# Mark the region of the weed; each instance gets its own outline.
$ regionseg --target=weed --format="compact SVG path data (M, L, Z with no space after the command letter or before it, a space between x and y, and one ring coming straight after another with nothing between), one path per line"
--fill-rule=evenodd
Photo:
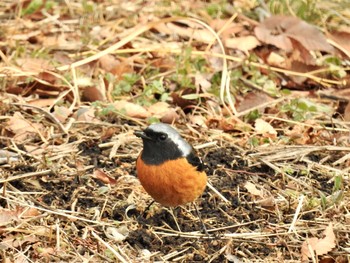
M112 91L112 95L114 98L131 92L133 85L135 85L140 78L140 76L134 73L127 73L123 74L121 81L117 81L114 75L109 73L106 74L106 79L111 83L115 83Z
M311 22L318 22L322 20L322 10L319 8L317 8L318 0L299 0L295 1L285 0L270 0L269 3L269 8L272 14L277 14L294 15L306 21Z
M330 114L332 111L331 107L323 104L314 102L308 99L302 98L298 98L300 99L294 99L289 102L289 103L282 105L281 110L282 112L291 114L292 118L296 121L304 121L310 119L317 114L320 114L320 112L326 113Z

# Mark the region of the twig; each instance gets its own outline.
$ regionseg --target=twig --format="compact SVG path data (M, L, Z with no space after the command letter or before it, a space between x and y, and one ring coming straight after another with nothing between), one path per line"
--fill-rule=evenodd
M92 235L100 242L110 250L122 263L129 263L129 261L127 260L118 252L111 246L100 237L93 231L91 231Z
M304 198L306 197L302 194L299 198L299 202L294 215L293 218L293 219L290 226L288 230L288 234L289 233L295 230L295 228L294 228L296 223L302 207Z
M225 203L230 204L230 201L223 196L219 191L208 182L207 181L207 186L216 194L222 199Z
M46 175L52 173L52 171L50 170L43 170L45 171L34 172L28 173L17 175L4 179L0 180L0 183L3 183L8 182L25 178L30 177L38 176L42 175Z

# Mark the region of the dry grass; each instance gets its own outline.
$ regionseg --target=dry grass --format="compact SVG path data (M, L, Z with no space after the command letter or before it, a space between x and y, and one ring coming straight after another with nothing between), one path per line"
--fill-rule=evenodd
M313 237L323 238L322 233L331 222L335 236L335 247L323 255L310 254L309 262L349 262L350 246L350 217L349 170L350 164L349 123L334 114L341 100L324 96L320 89L333 91L346 82L347 78L337 78L330 74L320 75L321 70L301 73L268 65L261 60L247 59L253 51L242 52L225 48L221 38L223 30L215 31L209 24L213 20L206 11L208 3L181 1L160 4L154 1L139 2L109 1L66 1L58 3L48 12L43 8L31 15L20 15L27 2L22 5L4 1L0 4L0 57L1 97L0 106L0 143L4 153L0 151L0 259L4 262L194 262L301 262L301 247ZM202 233L194 208L189 205L172 211L157 205L152 207L146 218L138 218L151 201L135 176L134 162L142 146L140 141L133 136L133 131L147 126L147 119L130 116L127 112L105 111L115 100L136 101L146 108L154 102L155 92L143 98L141 93L157 79L169 85L168 93L180 91L187 87L175 82L177 66L199 63L201 58L213 67L220 65L221 69L208 72L197 70L202 75L218 74L220 78L214 92L201 92L195 87L197 98L189 113L173 106L179 116L176 126L195 147L207 165L210 185L198 203L210 236ZM235 70L248 67L252 76L257 72L271 72L277 76L300 76L310 80L298 91L272 99L243 111L237 109L235 99L242 99L246 90L238 91L233 88L230 78ZM334 110L331 115L326 111L315 112L307 121L299 121L281 109L295 99L308 97L315 103L321 103ZM184 23L191 29L198 27L209 32L201 42L195 37L185 37L178 32L167 34L162 26L171 22ZM106 77L111 71L116 77L115 82L121 81L123 73L136 73L140 78L131 91L111 96L115 84ZM228 18L222 29L234 21L252 31L257 22L242 15L244 10L238 8L224 15ZM258 130L246 116L256 110L260 111L261 117L275 132ZM91 107L91 98L83 100L87 87L95 87L93 95L104 89L103 103ZM96 118L79 119L79 114L92 109ZM305 89L313 87L319 96L312 97ZM254 91L261 90L260 86L245 82ZM251 6L253 1L239 1L242 5ZM111 60L102 62L108 53L113 55ZM59 105L70 114L57 112ZM196 77L195 72L187 72L192 80ZM218 2L212 2L220 8L226 7ZM208 127L199 127L200 120ZM338 70L349 71L345 66ZM108 65L114 65L109 72Z

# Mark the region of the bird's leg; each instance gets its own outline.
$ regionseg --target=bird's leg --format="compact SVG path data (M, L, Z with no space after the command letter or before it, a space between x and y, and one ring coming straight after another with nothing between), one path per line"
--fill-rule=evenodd
M201 217L201 215L197 206L195 202L193 202L193 204L195 208L197 215L202 225L202 232L203 232L207 235L209 236L209 234L205 225Z
M150 208L155 202L154 199L145 209L138 217L137 220L139 221L140 218L145 218L146 213L148 212Z
M179 232L182 232L177 220L177 218L174 213L174 210L171 206L169 210L168 209L169 212L172 216L177 227Z

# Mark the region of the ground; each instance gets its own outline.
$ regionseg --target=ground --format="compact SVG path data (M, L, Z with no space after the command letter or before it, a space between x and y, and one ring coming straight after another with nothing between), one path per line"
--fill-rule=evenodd
M350 196L349 185L350 157L350 77L349 72L350 44L350 15L347 1L299 0L291 1L255 0L167 1L75 0L55 1L27 0L19 1L5 0L0 2L0 261L5 263L50 262L292 262L346 263L350 258ZM150 206L152 199L141 186L135 170L135 161L142 148L142 142L133 133L155 122L163 122L173 125L194 147L205 165L210 185L195 203L171 209L156 203Z
M252 156L259 152L253 149L244 151L239 147L223 141L218 145L199 149L198 153L206 165L209 182L227 199L225 200L208 188L196 202L202 219L209 233L205 234L192 204L170 210L158 204L151 205L149 212L144 210L152 200L142 188L136 177L135 160L142 146L141 141L131 134L140 127L128 125L129 129L126 133L128 143L122 143L115 158L109 159L112 143L106 148L102 146L112 142L118 131L106 141L97 138L90 133L103 133L103 127L81 129L88 126L82 125L76 138L61 137L57 140L65 143L50 146L42 160L25 157L22 163L6 168L8 174L22 174L35 172L39 166L51 167L48 175L30 177L26 179L13 180L3 188L9 199L2 199L2 206L6 207L14 201L20 204L27 203L36 208L38 214L27 222L35 233L35 228L45 227L52 230L56 226L60 228L60 241L56 240L58 233L25 242L21 246L28 246L31 259L38 256L34 246L51 247L60 242L65 252L55 253L49 260L71 261L73 257L68 251L73 248L85 259L93 255L94 261L112 261L105 249L86 235L91 231L108 241L115 239L121 254L126 254L130 261L139 261L151 259L155 261L222 262L235 258L252 259L257 262L267 259L271 262L299 262L300 248L303 239L311 234L322 233L322 227L327 226L329 217L335 219L339 222L346 222L339 212L347 206L336 206L321 211L315 208L310 199L304 208L295 227L298 233L288 232L298 205L295 195L302 192L306 197L318 192L331 195L334 184L330 178L311 168L308 172L296 170L287 177L275 172L272 168ZM302 157L315 164L328 156L324 166L341 158L341 152L330 155L328 150L314 147L313 151ZM116 180L112 185L108 185L93 176L95 169L100 169ZM348 241L346 224L335 226L340 233L344 232L344 237L338 236L338 247L346 247ZM304 162L293 155L292 160L281 161L296 167L306 167ZM261 195L247 191L246 182L251 182L261 191ZM289 148L269 149L275 154L280 151L281 158ZM205 141L191 140L192 145L198 146ZM343 252L335 250L333 256L339 259ZM34 193L23 200L19 193ZM45 218L45 226L41 224L40 218ZM91 167L80 172L79 167ZM64 149L59 153L59 147L65 145ZM119 231L124 238L118 240Z

